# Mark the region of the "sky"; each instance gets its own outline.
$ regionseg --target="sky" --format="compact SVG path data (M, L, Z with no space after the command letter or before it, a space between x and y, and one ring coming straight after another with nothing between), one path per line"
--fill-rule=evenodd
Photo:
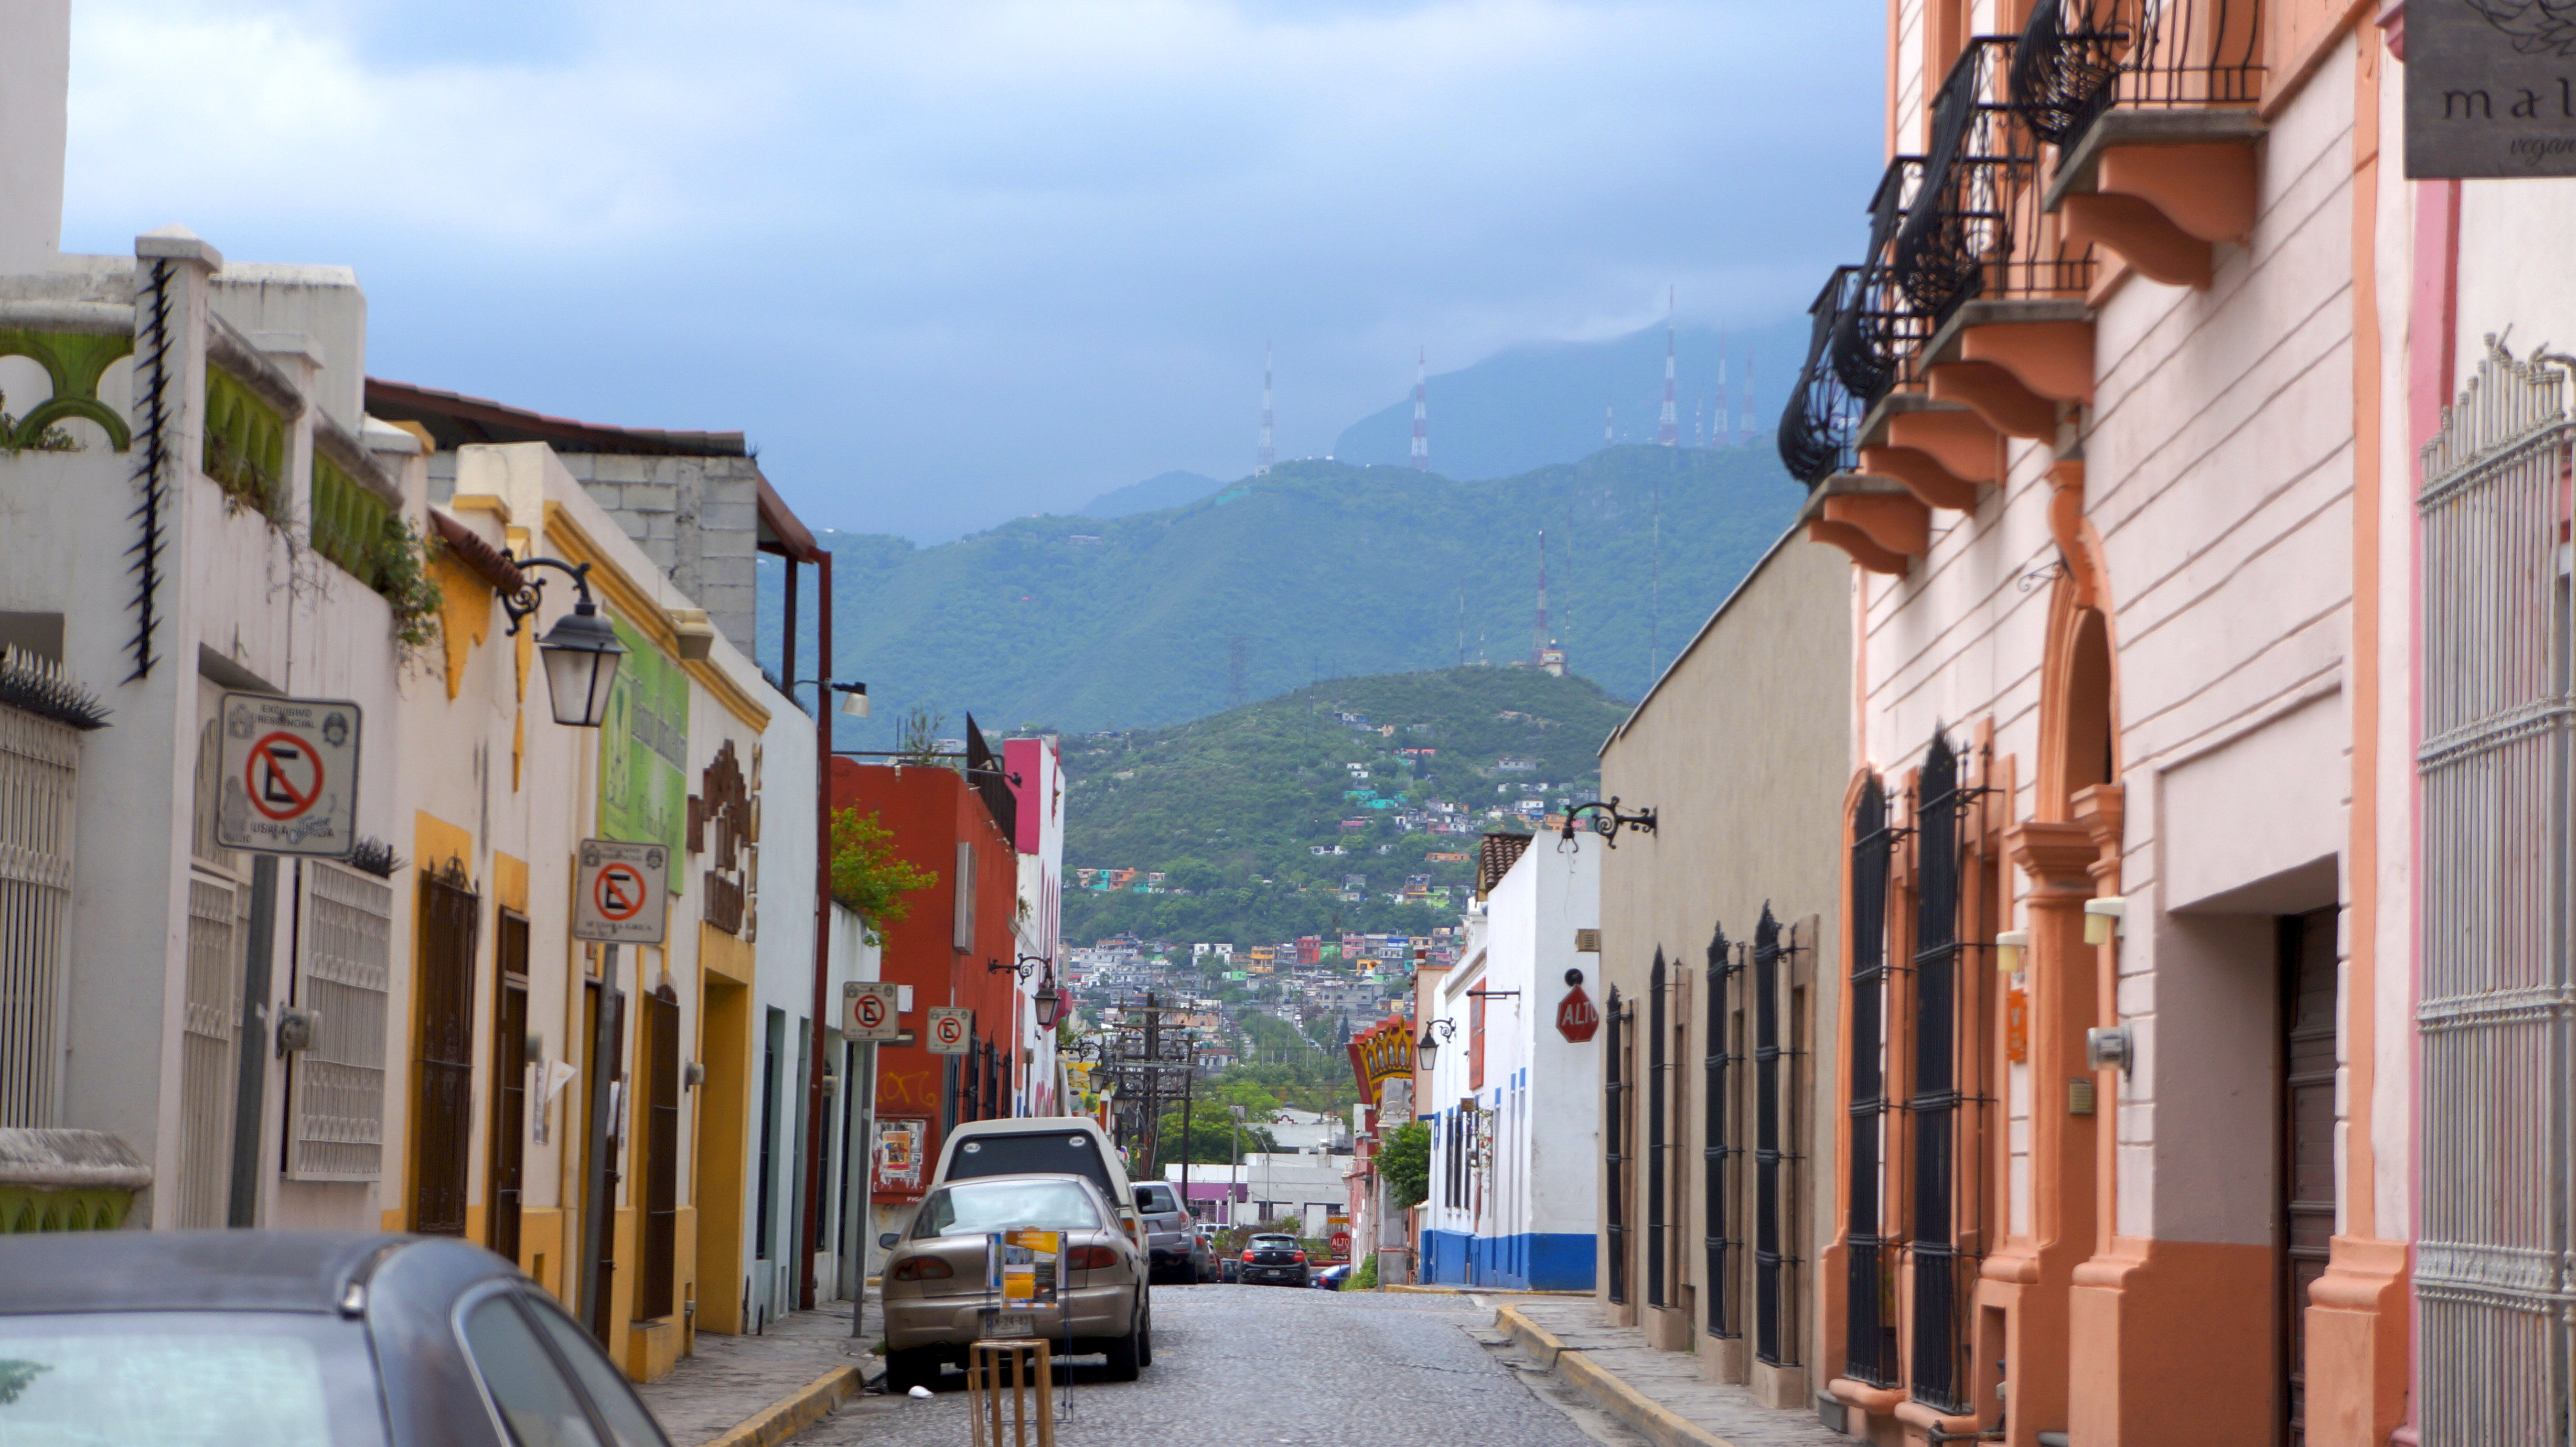
M784 499L812 526L940 541L1180 467L1230 479L1252 465L1264 343L1275 349L1279 454L1322 455L1347 424L1408 392L1419 348L1436 376L1518 341L1611 337L1660 320L1670 287L1685 323L1754 325L1803 311L1828 267L1856 251L1881 143L1884 0L538 0L534 0L75 0L65 246L126 253L137 233L177 221L236 259L352 265L369 295L369 373L605 424L747 432Z

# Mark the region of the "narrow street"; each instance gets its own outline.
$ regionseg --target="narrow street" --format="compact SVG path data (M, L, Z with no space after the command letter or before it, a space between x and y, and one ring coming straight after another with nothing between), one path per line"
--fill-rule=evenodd
M1485 1447L1580 1447L1642 1440L1597 1420L1589 1433L1576 1417L1526 1388L1507 1357L1481 1344L1495 1313L1466 1296L1346 1293L1225 1285L1155 1289L1154 1363L1132 1385L1106 1382L1096 1359L1076 1358L1058 1398L1057 1439L1064 1444L1223 1442L1301 1447L1383 1447L1390 1443L1456 1442ZM964 1376L952 1369L931 1401L873 1395L853 1400L791 1441L811 1447L864 1443L871 1447L948 1446L969 1441Z

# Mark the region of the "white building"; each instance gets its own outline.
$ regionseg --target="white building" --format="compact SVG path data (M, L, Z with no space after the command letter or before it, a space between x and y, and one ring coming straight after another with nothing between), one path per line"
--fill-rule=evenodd
M1433 1131L1428 1198L1421 1209L1420 1280L1523 1289L1589 1290L1593 1284L1597 1194L1594 1170L1600 1107L1596 1062L1590 1047L1570 1043L1555 1028L1556 1005L1569 989L1569 970L1592 971L1598 955L1576 953L1577 933L1599 928L1601 841L1588 833L1567 841L1540 835L1491 887L1480 913L1471 913L1464 961L1432 986L1428 1086L1418 1109Z

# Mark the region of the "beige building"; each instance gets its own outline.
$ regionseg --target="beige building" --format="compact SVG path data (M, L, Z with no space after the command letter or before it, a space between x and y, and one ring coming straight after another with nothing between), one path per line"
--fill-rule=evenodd
M1691 1354L1714 1380L1747 1384L1769 1406L1803 1406L1832 1373L1821 1322L1812 1310L1814 1264L1830 1235L1830 1084L1838 1051L1839 995L1832 985L1842 893L1838 819L1850 767L1847 742L1853 589L1849 566L1824 551L1784 538L1721 605L1601 751L1603 790L1623 811L1654 810L1654 833L1622 831L1602 863L1600 978L1589 985L1605 1019L1597 1039L1603 1090L1601 1262L1595 1289L1617 1320L1642 1326L1653 1345Z

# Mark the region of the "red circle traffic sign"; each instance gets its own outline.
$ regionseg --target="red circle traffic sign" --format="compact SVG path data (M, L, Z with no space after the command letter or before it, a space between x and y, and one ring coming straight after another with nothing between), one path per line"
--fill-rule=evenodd
M1337 1231L1332 1234L1330 1242L1337 1254L1348 1254L1352 1239L1349 1231Z
M624 922L640 912L649 898L649 889L641 872L629 863L617 862L606 865L594 881L594 902L601 915L612 922Z
M960 1043L964 1037L964 1022L960 1016L943 1016L936 1023L935 1032L940 1043L950 1045Z
M855 1005L855 1019L861 1029L875 1030L882 1027L886 1018L886 1002L880 994L865 994L857 997Z
M321 796L323 779L322 761L302 738L288 731L274 731L254 742L245 761L244 785L250 804L268 819L282 822L297 818L310 810Z

